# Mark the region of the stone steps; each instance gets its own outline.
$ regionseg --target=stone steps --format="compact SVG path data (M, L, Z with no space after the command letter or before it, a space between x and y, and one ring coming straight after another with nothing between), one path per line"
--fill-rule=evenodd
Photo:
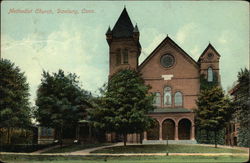
M195 140L143 140L142 144L168 144L166 143L171 144L197 144L197 141Z

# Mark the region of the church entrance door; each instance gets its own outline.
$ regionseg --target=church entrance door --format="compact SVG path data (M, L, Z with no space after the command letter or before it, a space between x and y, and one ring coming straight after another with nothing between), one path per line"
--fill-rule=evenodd
M162 128L162 139L165 140L174 140L175 127L175 123L174 121L170 119L167 119L163 121Z

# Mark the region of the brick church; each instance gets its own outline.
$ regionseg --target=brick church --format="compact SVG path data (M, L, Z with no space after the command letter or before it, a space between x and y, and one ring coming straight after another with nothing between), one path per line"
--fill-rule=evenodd
M141 47L139 39L140 33L137 25L133 25L125 7L112 30L109 28L106 33L106 37L109 47L109 75L111 75L123 68L135 69L141 73L145 83L151 85L150 92L155 94L154 104L157 108L148 115L155 119L155 126L143 134L132 134L128 135L128 142L137 142L141 139L143 139L143 143L164 142L167 140L183 141L195 143L195 134L194 111L197 107L196 102L200 89L200 76L203 75L209 82L215 80L215 74L220 82L219 63L220 55L210 43L200 56L197 62L180 47L168 36L164 39L140 65L137 63L141 53ZM116 138L115 134L108 134L106 138L110 141Z

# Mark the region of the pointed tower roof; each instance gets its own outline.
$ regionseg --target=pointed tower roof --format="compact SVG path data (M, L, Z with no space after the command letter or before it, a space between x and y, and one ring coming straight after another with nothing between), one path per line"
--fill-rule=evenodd
M136 24L133 31L135 33L139 33L139 31L137 25L138 24Z
M107 29L106 35L111 34L112 34L112 32L109 25L108 31Z
M133 25L127 12L126 8L124 8L114 27L112 30L113 37L119 38L122 37L132 37L133 35L134 26Z

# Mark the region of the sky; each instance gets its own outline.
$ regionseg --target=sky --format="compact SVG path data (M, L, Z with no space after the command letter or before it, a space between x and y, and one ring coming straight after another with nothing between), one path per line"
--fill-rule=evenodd
M138 62L141 63L159 44L167 35L173 40L196 61L210 42L220 54L220 69L222 86L225 91L232 86L233 82L237 80L237 74L241 68L249 68L249 3L242 1L160 1L156 2L146 1L141 2L135 1L72 1L56 1L52 2L46 1L15 1L3 1L1 4L1 57L10 60L24 72L30 86L31 102L33 105L36 98L36 91L41 81L42 69L51 72L56 72L61 69L67 72L77 73L83 89L90 91L95 95L98 95L98 90L108 79L109 50L105 34L109 26L113 28L125 5L133 25L137 24L140 32L140 42L142 46L142 52ZM31 11L28 13L21 13L17 10L27 11Z

